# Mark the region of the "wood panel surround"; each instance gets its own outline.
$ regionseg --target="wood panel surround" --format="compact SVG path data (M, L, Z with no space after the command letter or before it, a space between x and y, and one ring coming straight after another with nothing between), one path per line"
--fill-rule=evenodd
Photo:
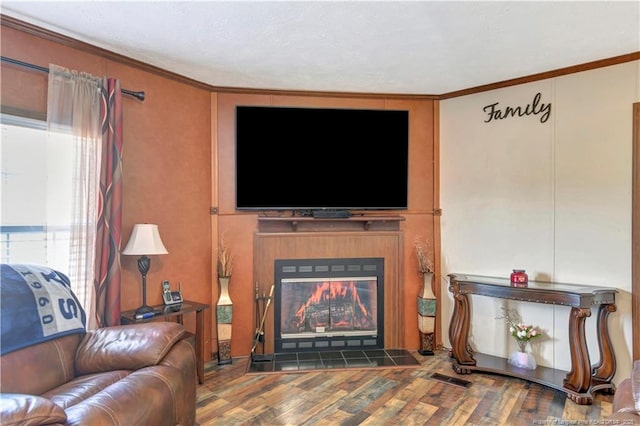
M268 220L261 219L261 225L254 237L254 275L260 293L268 294L271 286L274 282L274 263L276 259L352 258L384 258L384 348L405 348L404 311L404 244L403 233L396 224L389 227L395 230L373 230L333 231L332 226L337 225L341 220L321 221L316 224L316 230L309 231L274 232ZM265 325L265 353L274 352L274 313L272 309L267 314ZM354 221L342 220L342 222L353 225Z
M324 97L269 94L217 93L211 96L215 112L212 152L217 155L212 179L217 195L216 213L212 218L219 239L224 235L225 243L233 250L236 261L229 291L234 304L234 318L243 318L233 322L232 356L248 355L255 332L255 282L267 293L274 279L274 258L299 258L386 257L394 258L392 268L385 263L385 282L401 286L394 301L385 301L385 307L395 307L395 324L391 323L392 330L385 330L385 336L396 336L397 341L385 342L389 345L400 345L406 349L416 349L419 344L416 297L421 286L421 278L417 272L417 261L413 252L413 241L418 238L429 242L434 249L434 257L439 255L439 199L436 178L438 174L436 152L435 104L432 100L344 97ZM271 211L261 212L241 211L235 210L235 109L237 105L256 105L409 110L409 168L408 209L399 211L352 211L352 217L345 221L292 217L290 211ZM267 338L273 337L273 313L269 312ZM218 292L217 285L212 288L214 305ZM387 227L392 222L394 231ZM264 349L272 350L271 343ZM436 328L440 327L438 316ZM384 254L388 250L393 254Z

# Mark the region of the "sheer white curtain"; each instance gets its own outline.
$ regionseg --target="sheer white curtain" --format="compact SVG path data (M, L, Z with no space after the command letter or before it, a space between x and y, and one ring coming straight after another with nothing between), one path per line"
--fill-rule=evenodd
M86 73L81 73L51 64L49 71L48 86L47 127L50 133L68 132L72 134L73 152L73 169L71 205L72 209L69 227L71 231L70 258L68 274L74 290L87 314L87 329L96 329L94 278L95 249L101 150L101 125L100 121L101 95L101 80Z

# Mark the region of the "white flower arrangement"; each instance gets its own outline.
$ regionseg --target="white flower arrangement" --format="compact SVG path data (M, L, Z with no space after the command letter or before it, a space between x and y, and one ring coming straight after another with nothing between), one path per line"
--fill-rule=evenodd
M521 352L525 351L526 343L533 339L541 337L542 333L538 327L533 325L529 325L522 322L519 315L515 309L507 309L502 307L503 316L496 318L499 319L503 319L509 327L509 332L516 340Z

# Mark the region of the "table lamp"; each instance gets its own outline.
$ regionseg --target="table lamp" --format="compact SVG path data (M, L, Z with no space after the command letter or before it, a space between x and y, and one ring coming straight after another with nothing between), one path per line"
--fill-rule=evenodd
M134 312L138 315L153 312L153 308L146 305L146 276L150 266L150 260L149 255L155 255L168 254L167 250L163 244L158 231L158 226L154 224L135 224L128 242L122 253L124 255L139 255L138 264L138 268L142 276L142 305Z

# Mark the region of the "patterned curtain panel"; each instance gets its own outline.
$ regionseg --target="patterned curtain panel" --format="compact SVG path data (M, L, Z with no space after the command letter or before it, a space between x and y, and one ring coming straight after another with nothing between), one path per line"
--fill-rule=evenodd
M120 250L121 242L122 198L122 148L123 144L122 117L122 102L119 79L104 78L102 92L102 153L100 183L99 206L97 229L95 275L96 314L99 327L111 326L120 324L120 300L121 278Z

